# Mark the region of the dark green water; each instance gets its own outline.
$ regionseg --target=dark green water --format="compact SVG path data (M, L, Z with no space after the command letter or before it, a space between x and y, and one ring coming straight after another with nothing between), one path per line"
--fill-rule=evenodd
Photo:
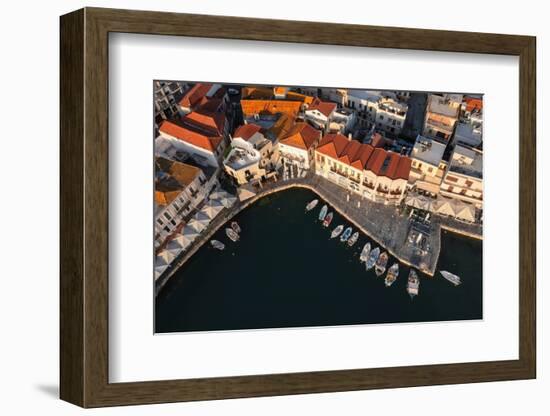
M307 202L318 197L310 191L303 189L293 189L265 197L235 217L242 229L241 240L235 244L227 238L222 227L214 237L227 245L225 251L218 251L206 244L176 273L156 299L155 332L174 332L363 324L482 319L482 242L443 232L439 269L448 270L460 276L464 284L455 287L437 273L435 279L421 275L420 295L411 300L405 290L409 268L401 264L398 280L390 287L386 288L382 277L377 278L373 271L366 272L364 264L359 262L359 254L369 237L361 235L354 247L350 248L336 239L329 239L330 232L337 224L348 224L336 213L329 229L323 228L317 218L323 201L311 212L304 213ZM388 267L396 260L390 257Z

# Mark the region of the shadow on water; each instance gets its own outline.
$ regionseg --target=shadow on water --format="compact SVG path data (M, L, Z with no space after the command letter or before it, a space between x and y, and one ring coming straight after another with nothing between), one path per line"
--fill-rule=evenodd
M469 320L482 318L482 242L443 232L442 247L438 268L460 275L464 284L455 287L438 273L432 278L421 275L420 295L411 301L406 291L409 268L401 264L398 280L389 288L384 287L384 277L378 277L359 262L359 255L365 243L370 241L374 248L376 244L363 234L352 248L340 243L339 239L330 239L331 229L348 222L336 213L329 229L321 226L318 217L323 201L312 211L305 214L306 202L318 197L307 189L292 189L265 197L239 214L236 218L242 229L240 242L234 243L228 240L223 227L212 237L225 242L226 250L218 251L206 244L185 264L179 269L156 299L156 332L174 332L365 324L411 322ZM388 267L396 260L390 256Z

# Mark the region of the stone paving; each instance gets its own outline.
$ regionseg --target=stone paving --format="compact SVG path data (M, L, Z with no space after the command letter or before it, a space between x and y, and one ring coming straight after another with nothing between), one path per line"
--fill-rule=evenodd
M416 245L410 243L407 238L411 227L411 222L407 214L402 208L391 205L385 205L371 201L341 187L320 176L309 173L307 177L265 182L258 188L255 196L244 201L237 201L233 207L223 210L208 226L193 243L192 247L175 260L167 271L156 282L156 292L157 294L178 268L188 260L204 243L208 242L215 232L239 212L266 195L295 187L302 187L307 188L315 192L357 228L405 264L415 267L428 275L433 276L436 268L440 250L440 230L443 228L476 238L481 238L481 226L465 224L455 220L433 216L430 226L432 231L426 236L429 249L424 252L419 251Z

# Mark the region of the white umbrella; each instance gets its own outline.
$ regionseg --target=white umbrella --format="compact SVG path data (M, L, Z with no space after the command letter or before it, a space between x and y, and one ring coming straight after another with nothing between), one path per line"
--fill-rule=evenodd
M178 247L182 249L186 249L191 243L193 241L189 239L185 236L181 234L175 234L175 235L169 243L167 247L167 248L172 246L174 247Z
M204 206L202 210L195 214L194 219L201 222L206 223L206 225L210 222L213 217L206 211L205 212Z
M212 200L205 204L200 212L207 216L207 217L211 219L215 218L224 207L222 203L220 201L216 200Z
M473 206L469 205L464 205L456 212L456 217L469 222L475 222L475 210Z
M199 233L194 228L187 226L185 226L182 231L182 235L187 239L192 242L193 241L198 237Z
M445 203L445 200L438 198L430 203L429 211L434 212L438 212L439 208Z
M452 205L450 201L446 200L438 209L437 213L449 216L455 216L455 212L453 204Z
M164 250L163 250L156 256L155 261L155 269L154 267L155 275L155 280L167 269L171 262L174 258L174 255L168 251Z
M198 219L195 217L189 221L187 225L188 227L193 229L197 232L199 233L203 231L206 227L208 223L203 220Z

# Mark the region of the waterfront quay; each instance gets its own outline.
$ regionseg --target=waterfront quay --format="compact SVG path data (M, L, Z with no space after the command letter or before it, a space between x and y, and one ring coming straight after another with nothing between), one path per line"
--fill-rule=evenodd
M441 228L470 237L480 239L482 234L481 225L467 224L457 220L433 215L429 223L429 232L423 234L423 249L419 249L418 245L409 238L416 222L407 215L403 206L387 205L371 201L345 189L320 176L309 173L303 177L288 179L272 179L262 183L261 187L254 188L254 195L243 201L238 201L230 208L224 209L193 242L192 247L173 261L169 269L155 282L155 294L158 294L175 272L199 250L202 245L208 242L217 231L241 211L265 196L296 187L306 188L315 193L350 223L354 227L381 246L402 263L415 268L429 276L433 276L436 270L441 246Z

